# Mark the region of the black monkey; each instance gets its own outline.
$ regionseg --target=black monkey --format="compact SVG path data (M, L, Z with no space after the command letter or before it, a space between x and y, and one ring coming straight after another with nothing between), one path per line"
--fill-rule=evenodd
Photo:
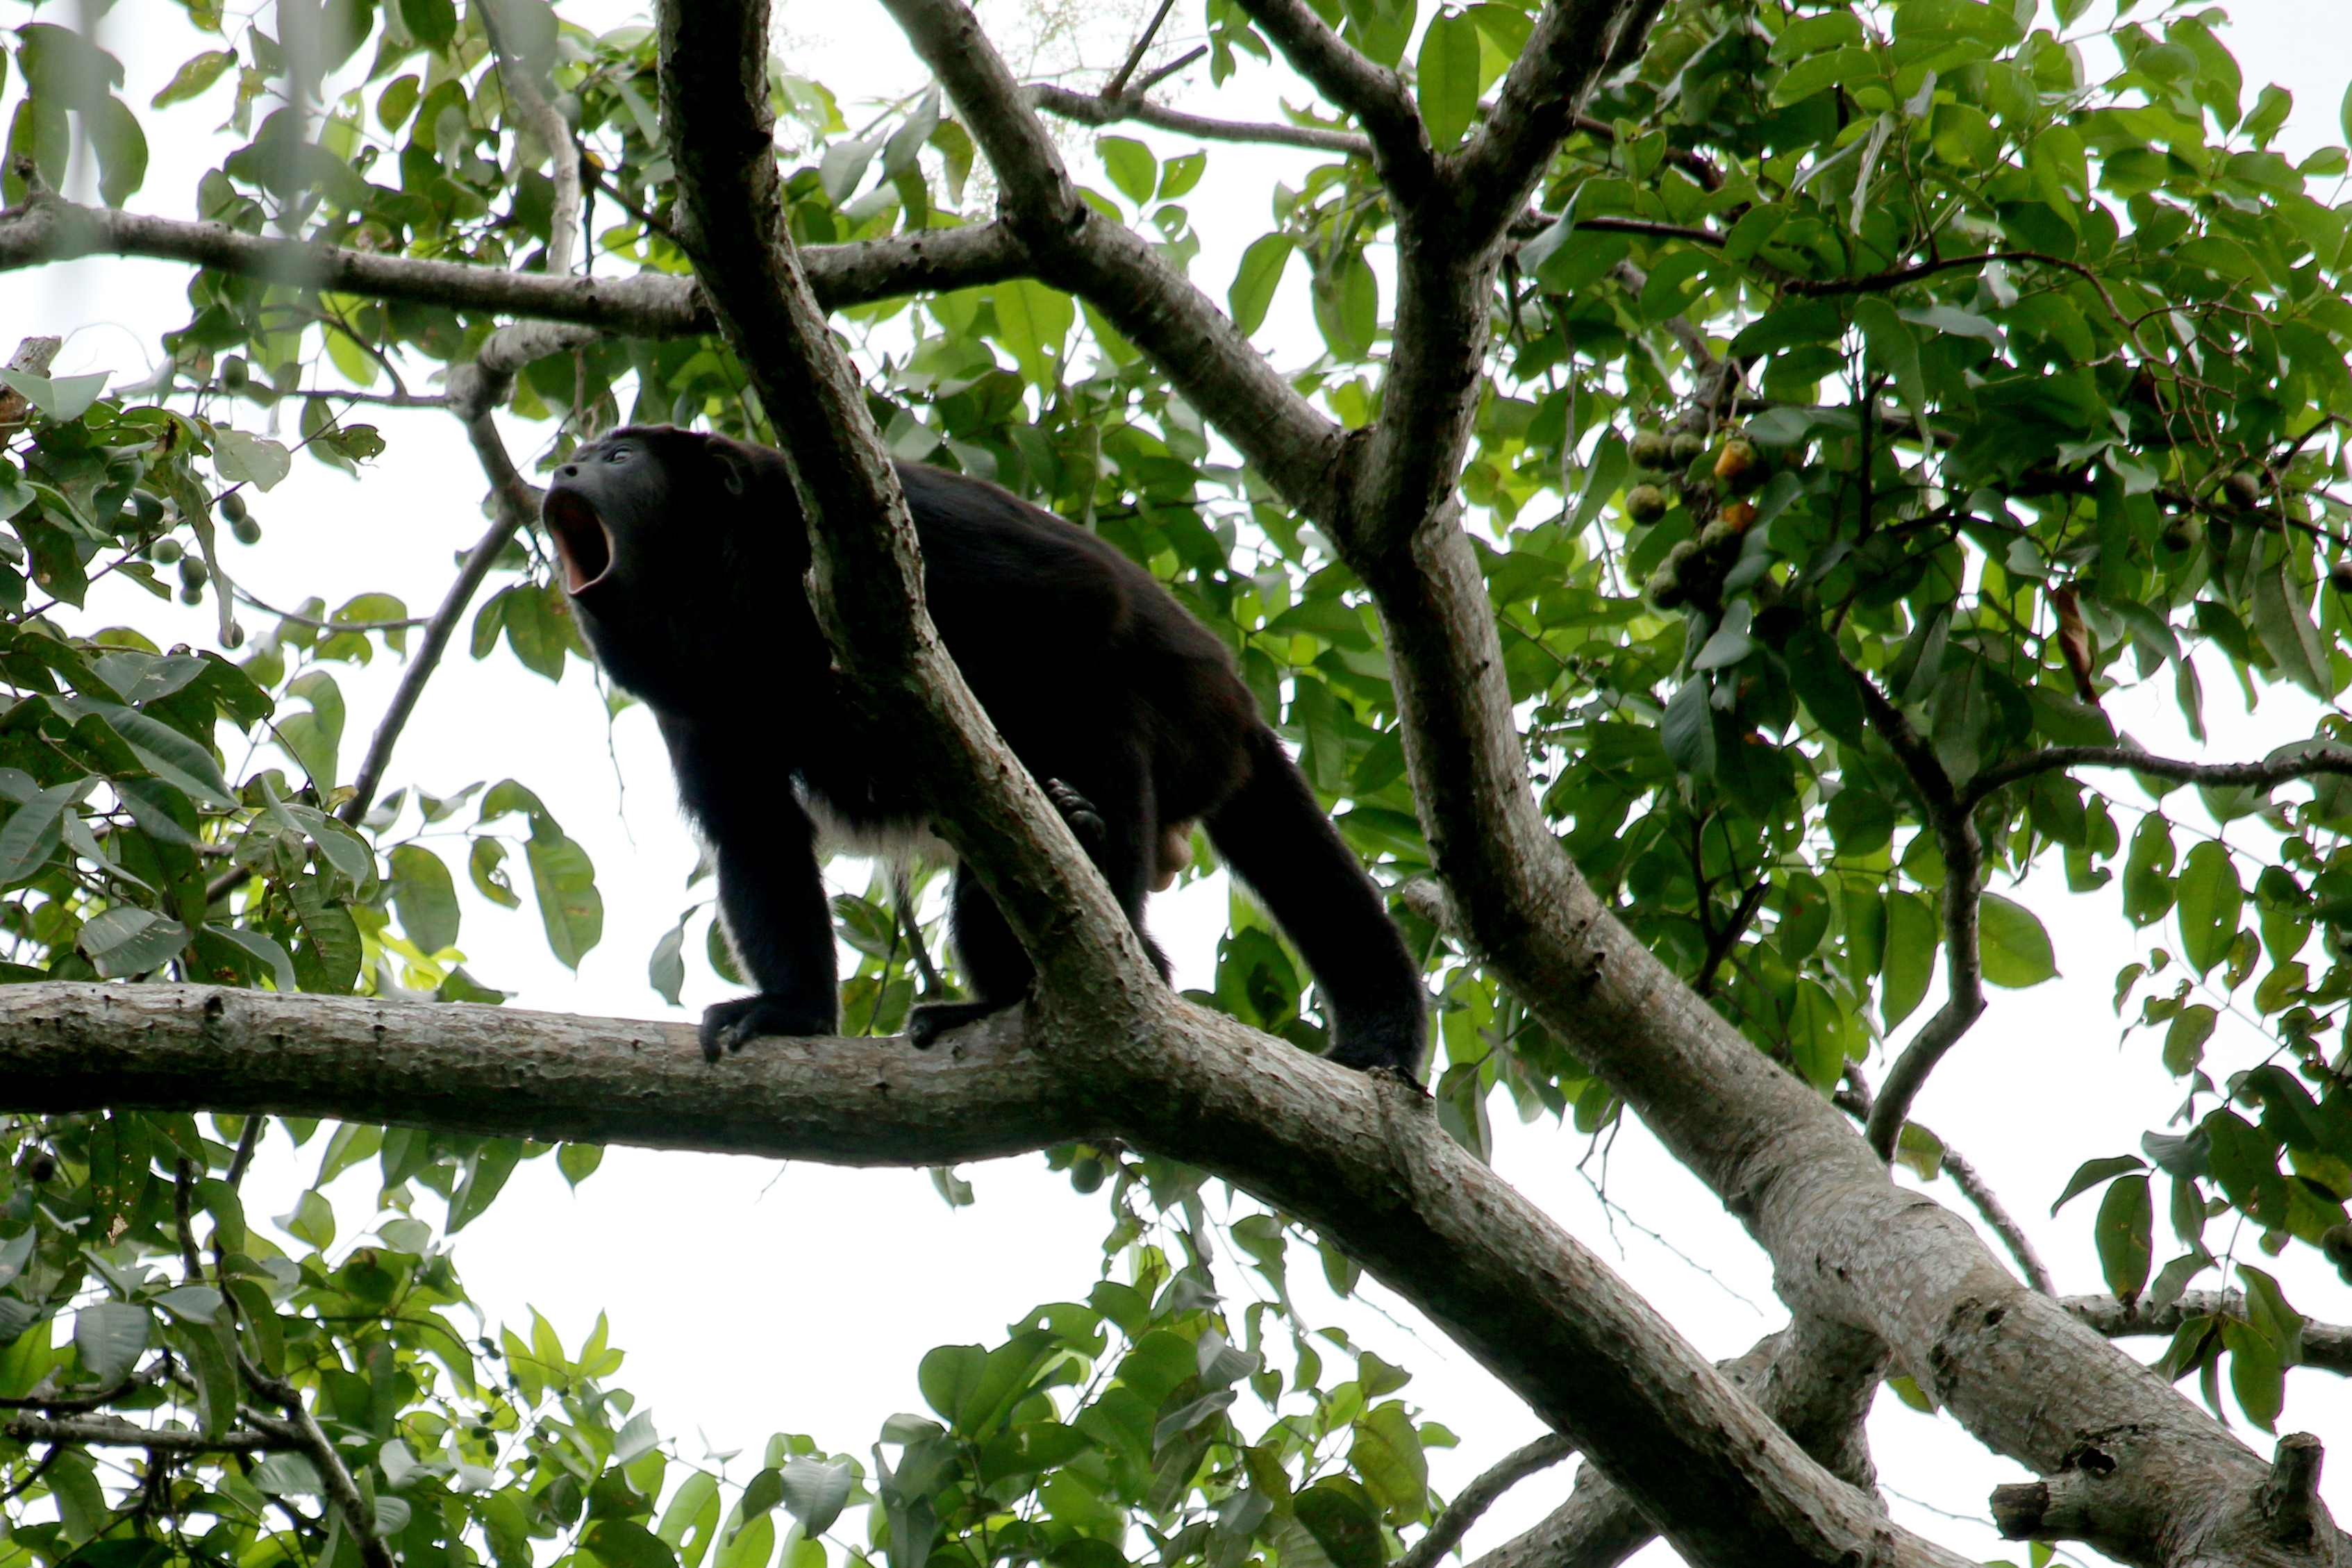
M1065 814L1141 936L1144 897L1189 862L1189 828L1199 820L1232 868L1264 900L1305 956L1330 1010L1335 1062L1417 1076L1425 1046L1425 999L1418 971L1375 889L1255 709L1223 646L1147 572L1097 537L985 481L908 464L898 470L920 539L929 612L965 679L1007 742ZM712 1005L701 1027L710 1059L756 1036L829 1034L836 1027L835 937L819 872L819 831L863 848L922 832L925 816L907 760L851 725L803 580L811 557L803 521L783 458L772 450L680 428L633 426L583 447L557 471L542 509L583 634L613 679L653 708L668 747L683 804L716 853L720 910L740 963L760 994ZM957 868L951 894L951 935L977 1001L921 1006L908 1025L915 1044L1020 999L1033 969L1002 915L966 868ZM1144 938L1165 979L1166 959Z

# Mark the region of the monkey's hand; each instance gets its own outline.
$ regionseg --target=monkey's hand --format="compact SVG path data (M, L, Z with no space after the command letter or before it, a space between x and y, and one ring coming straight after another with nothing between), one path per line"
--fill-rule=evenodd
M830 994L821 1003L774 994L760 994L715 1004L706 1010L700 1028L700 1040L705 1059L715 1064L724 1053L740 1051L747 1041L761 1036L804 1037L835 1034L839 1026L835 1002Z
M1057 777L1042 780L1041 787L1090 857L1099 859L1105 848L1106 828L1102 818L1087 797Z

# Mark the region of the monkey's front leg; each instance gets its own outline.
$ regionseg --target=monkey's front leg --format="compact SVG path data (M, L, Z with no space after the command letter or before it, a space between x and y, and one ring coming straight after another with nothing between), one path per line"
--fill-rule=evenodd
M714 832L721 917L740 973L760 989L757 994L718 1003L706 1010L700 1034L704 1054L711 1062L759 1035L807 1036L835 1034L838 1020L834 930L814 848L814 830L795 804L771 812L757 832Z

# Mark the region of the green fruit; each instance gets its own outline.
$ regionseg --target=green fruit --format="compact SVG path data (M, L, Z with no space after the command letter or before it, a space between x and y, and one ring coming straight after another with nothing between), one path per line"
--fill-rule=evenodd
M1664 468L1670 459L1672 452L1671 444L1664 435L1654 430L1643 429L1635 432L1628 446L1629 456L1635 466L1645 470L1656 470Z
M261 537L260 524L248 514L236 517L231 521L230 527L233 536L242 544L250 546L257 543Z
M1660 609L1672 609L1683 603L1686 595L1676 573L1670 566L1661 566L1650 579L1647 589L1650 599Z
M183 547L177 540L166 538L156 541L149 552L150 558L159 565L169 565L180 560L183 554Z
M1697 557L1701 550L1696 541L1686 538L1676 542L1667 552L1663 564L1664 568L1680 574L1686 564Z
M222 637L223 645L233 650L242 646L247 639L247 635L240 623L232 622Z
M205 600L201 589L191 586L184 586L178 595L180 602L191 607L201 605Z
M1685 431L1676 433L1670 441L1670 458L1676 468L1686 468L1706 451L1705 440L1695 433Z
M184 555L178 563L178 574L184 587L192 592L200 590L208 579L209 574L205 562L197 557Z
M240 356L230 356L219 364L218 378L222 385L232 392L241 390L248 384L249 376L247 362Z
M232 490L218 499L217 507L222 516L233 523L246 517L247 513L247 507L240 492Z
M2339 559L2331 564L2328 574L2329 585L2339 594L2352 595L2352 559Z
M1632 487L1626 493L1624 507L1625 514L1634 521L1644 523L1654 522L1665 514L1669 505L1666 494L1660 487L1649 483Z
M1743 531L1720 517L1707 523L1698 537L1700 552L1711 555L1725 554L1737 546Z
M2223 480L2223 489L2229 500L2241 509L2251 510L2260 504L2263 491L2263 477L2255 472L2242 470L2229 474Z
M2193 518L2177 517L2168 522L2160 535L2162 544L2168 550L2179 551L2189 548L2196 542L2197 533Z

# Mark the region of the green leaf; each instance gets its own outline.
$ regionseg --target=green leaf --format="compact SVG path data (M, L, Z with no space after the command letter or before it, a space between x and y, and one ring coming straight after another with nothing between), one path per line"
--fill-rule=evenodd
M2201 978L2226 957L2238 934L2243 892L2234 861L2227 847L2215 840L2201 840L2189 850L2178 884L2178 913L2185 957Z
M1151 198L1159 178L1157 160L1145 144L1129 138L1107 135L1097 139L1097 151L1113 184L1139 207Z
M454 0L399 0L400 16L409 33L419 42L437 50L449 43L457 33L457 19Z
M2324 701L2333 697L2336 686L2327 644L2311 619L2308 592L2294 583L2287 574L2286 561L2283 558L2260 567L2252 574L2252 615L2257 637L2284 675Z
M1391 1400L1375 1407L1356 1422L1348 1462L1380 1505L1395 1521L1419 1520L1425 1513L1428 1492L1427 1462L1421 1438L1403 1405Z
M551 952L568 967L577 970L581 959L601 941L604 910L592 861L583 848L550 825L536 825L525 849Z
M519 909L520 900L502 866L508 853L505 842L494 837L485 837L474 839L468 858L469 875L478 890L486 898L504 908Z
M266 933L245 929L208 925L205 930L238 946L269 967L278 991L290 995L299 988L296 970L291 958L278 941Z
M450 1202L446 1230L453 1234L486 1211L508 1180L520 1159L522 1148L520 1139L493 1139L486 1141L477 1153L465 1163L463 1176Z
M1383 1558L1379 1522L1368 1500L1339 1479L1327 1479L1297 1493L1291 1501L1297 1519L1335 1568L1381 1568Z
M1937 914L1927 899L1909 891L1891 891L1887 896L1887 935L1880 1011L1886 1028L1892 1030L1914 1012L1927 994L1942 934Z
M672 1006L682 1006L681 994L685 975L682 952L687 922L695 910L689 910L682 912L677 924L658 940L648 960L648 983Z
M1715 732L1708 699L1711 682L1701 674L1686 679L1669 700L1657 729L1665 753L1678 770L1697 779L1712 777L1716 765Z
M2050 1210L2053 1218L2074 1197L2118 1175L2146 1169L2146 1163L2137 1157L2126 1154L2093 1159L2083 1163L2074 1173Z
M196 97L207 89L237 58L230 49L200 53L184 61L163 89L151 100L151 108L161 109Z
M831 1528L849 1499L852 1486L851 1467L845 1461L825 1461L803 1458L792 1460L781 1472L782 1500L807 1538L820 1536Z
M1197 151L1166 160L1162 165L1157 196L1162 202L1181 199L1195 186L1205 170L1206 155L1204 151Z
M69 423L81 418L103 390L110 376L105 373L53 379L28 372L0 370L0 383L17 392L54 422Z
M1433 148L1441 153L1454 149L1475 118L1480 89L1480 51L1477 26L1468 16L1445 10L1431 21L1425 32L1417 58L1415 94Z
M215 426L211 432L215 468L224 481L232 484L251 482L266 493L290 473L291 460L288 447L276 440L253 436L224 426Z
M108 206L118 208L142 185L149 161L149 151L144 132L133 110L119 98L108 96L93 113L85 114L84 128L100 166L100 195Z
M76 943L106 979L142 974L157 968L186 947L191 933L184 924L135 906L116 905L85 922Z
M624 1519L604 1518L592 1525L582 1542L587 1551L607 1568L677 1568L677 1558L669 1546L643 1526Z
M2170 872L2176 856L2168 823L2162 816L2152 813L2145 816L2133 836L2123 878L2123 906L2127 916L2135 925L2144 927L2162 918L2173 906L2175 892Z
M27 879L46 864L61 841L63 816L78 794L87 791L89 780L75 780L40 791L16 809L0 830L0 886L10 886Z
M461 913L449 869L438 856L422 845L412 843L396 846L388 856L394 886L394 898L404 932L428 956L457 944Z
M2105 1280L2112 1293L2127 1303L2135 1300L2147 1282L2152 1258L2152 1203L2148 1177L2135 1173L2114 1180L2103 1200L2095 1226L2095 1237Z
M1246 248L1227 298L1234 325L1244 336L1255 332L1264 321L1284 271L1295 249L1295 243L1287 234L1276 233L1262 236Z
M992 292L998 340L1015 358L1025 379L1041 387L1051 386L1057 377L1067 335L1076 320L1076 310L1068 295L1029 279L1016 279L997 285Z
M103 1388L121 1382L133 1367L149 1342L152 1326L152 1315L143 1308L126 1302L105 1300L87 1306L76 1313L73 1342L87 1377Z
M558 1149L557 1166L570 1186L575 1188L600 1166L604 1154L603 1145L590 1143L564 1143Z
M2057 975L2051 939L2036 915L2023 906L1992 892L1980 894L1979 930L1983 978L1990 984L2019 990L2041 984Z
M509 590L504 596L502 621L509 646L524 667L551 680L561 680L570 641L570 618L562 590L551 583L547 584L521 584Z
M310 703L310 711L290 713L278 719L274 731L279 745L325 796L332 791L338 778L340 741L345 723L345 705L338 684L327 670L313 667L289 683L287 694Z

